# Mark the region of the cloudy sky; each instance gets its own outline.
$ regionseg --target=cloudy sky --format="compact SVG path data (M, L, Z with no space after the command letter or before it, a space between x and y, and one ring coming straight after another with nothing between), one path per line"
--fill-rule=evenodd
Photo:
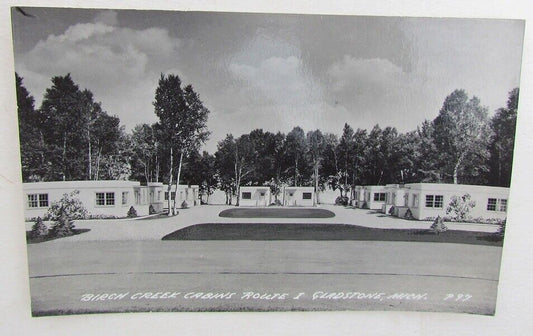
M12 11L16 70L24 79L24 84L35 98L38 108L52 76L70 74L79 87L91 90L107 112L118 116L129 131L135 124L156 122L152 103L160 73L174 73L193 86L211 112L208 125L213 134L205 149L213 153L217 143L229 132L237 136L256 128L286 132L298 125L306 130L317 129L340 134L345 121L355 128L370 128L378 122L381 126L395 126L402 132L415 129L422 121L436 116L446 96L455 89L461 88L478 97L490 112L505 105L508 91L519 85L524 22L508 20L451 19L224 13L24 8L35 17L27 17Z

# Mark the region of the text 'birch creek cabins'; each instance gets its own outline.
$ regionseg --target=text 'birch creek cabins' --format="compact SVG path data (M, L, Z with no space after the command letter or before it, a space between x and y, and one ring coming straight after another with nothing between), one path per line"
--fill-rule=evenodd
M150 183L146 185L133 181L61 181L23 183L24 201L24 213L27 220L45 216L51 204L71 192L78 191L76 196L82 203L91 218L115 218L126 217L132 206L138 216L168 211L168 198L175 199L178 208L192 207L206 202L197 185L183 185L173 186L169 195L167 186L161 183ZM501 220L506 218L509 188L487 186L431 183L391 184L383 186L357 186L351 190L350 205L355 208L372 210L399 217L420 220L429 220L438 216L450 217L448 208L451 203L462 200L470 205L469 218L480 220ZM240 201L239 206L250 207L284 206L289 207L311 207L320 204L334 204L337 193L332 190L316 192L313 187L284 187L275 196L269 186L242 186L239 191ZM209 197L209 204L225 204L223 191L217 190Z

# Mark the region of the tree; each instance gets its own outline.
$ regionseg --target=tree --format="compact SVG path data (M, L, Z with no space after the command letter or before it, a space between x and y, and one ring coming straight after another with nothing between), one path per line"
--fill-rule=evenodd
M379 125L375 125L368 135L366 145L364 152L365 168L366 177L365 180L366 184L373 185L378 185L382 183L384 168L386 164L384 153L381 148L382 140L382 131Z
M317 194L319 190L319 171L321 163L323 159L324 153L326 147L326 143L323 135L321 131L317 129L318 130L307 132L307 154L312 165L313 169L313 178L314 182L315 198L314 203L316 204L318 200L317 198Z
M161 141L165 142L165 146L168 150L169 163L168 182L168 191L170 196L171 187L173 180L175 155L179 154L178 165L178 170L176 180L176 190L179 183L184 154L196 149L208 139L209 133L206 126L209 110L205 107L197 94L190 84L182 90L180 78L176 75L170 74L167 76L161 75L153 104L155 109L155 113L159 119L156 128L160 131ZM168 205L169 209L169 215L175 214L176 210L176 202L175 198L171 209L171 197L169 197Z
M355 154L354 131L346 122L343 129L343 133L339 141L337 148L337 153L338 162L340 162L341 170L339 176L340 180L342 180L342 187L338 188L341 190L341 198L342 196L346 197L349 186L353 183L353 179L354 161L356 158Z
M475 96L470 99L464 90L456 90L446 97L438 116L433 120L435 145L441 156L440 163L445 177L451 177L454 184L458 184L460 180L466 176L478 173L478 172L465 170L465 163L477 160L486 164L488 157L487 145L491 133L488 120L487 109L480 105L479 99Z
M207 152L203 151L199 164L200 179L199 186L201 194L206 196L206 203L210 202L209 201L209 197L213 192L217 185L216 174L215 161L215 157Z
M509 96L506 108L499 108L493 118L491 119L490 126L493 132L489 147L490 155L490 168L489 183L493 185L506 187L510 187L514 147L514 142L519 94L519 89L516 88L509 92Z
M292 180L294 186L299 186L301 181L302 172L305 168L304 166L306 162L304 156L306 152L306 141L305 134L302 128L298 127L295 127L287 134L284 146L285 160L285 165L286 169L284 171L287 177L290 176L290 171L292 171Z
M159 180L160 163L158 150L159 148L156 131L151 125L145 124L134 126L130 139L131 143L132 154L130 163L132 168L132 178L138 180L143 180L146 182L158 182Z
M50 160L53 170L48 172L48 180L68 180L85 179L87 162L87 156L83 154L88 143L83 137L85 127L88 101L88 96L82 93L69 74L65 76L57 76L52 78L52 86L46 90L40 110L42 117L42 127L44 138L48 151L47 159Z
M236 204L238 207L240 200L240 187L243 182L243 180L253 173L255 169L256 165L257 153L250 139L250 135L244 134L235 141L234 154L234 167L236 190L237 195Z
M43 135L39 127L41 120L39 114L34 107L34 99L23 85L23 79L15 72L16 82L17 105L19 132L22 173L23 182L42 180L48 170L45 158L45 148Z
M414 147L413 152L414 174L414 178L413 182L443 182L443 172L441 171L438 159L440 156L435 143L434 126L432 122L425 120L417 129L412 139Z
M118 117L109 115L102 108L100 103L94 101L92 92L86 89L82 91L74 82L69 73L65 76L56 76L52 78L52 86L46 90L39 112L39 129L44 149L42 166L46 167L43 179L52 180L89 180L125 178L129 174L126 153L123 143L125 136Z
M364 173L365 159L364 155L365 149L367 145L367 140L368 136L366 130L360 129L358 128L355 132L353 138L353 146L354 144L353 153L354 156L353 161L354 166L352 171L353 175L352 179L353 187L357 184L362 184L364 180Z
M224 191L226 196L226 204L228 205L232 204L232 196L236 193L235 172L235 166L234 162L235 158L235 140L232 134L228 134L224 139L218 142L217 149L215 153L215 166L218 174L218 181L220 189Z

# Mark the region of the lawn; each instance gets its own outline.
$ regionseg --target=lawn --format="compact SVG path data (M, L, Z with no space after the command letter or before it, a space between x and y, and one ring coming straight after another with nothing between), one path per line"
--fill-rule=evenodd
M219 213L219 217L238 218L331 218L335 216L335 213L329 210L313 208L233 208L224 210Z
M163 237L163 240L348 240L371 241L402 241L425 242L452 243L497 246L502 246L504 240L496 234L467 231L451 230L442 233L436 234L429 230L411 229L384 229L370 228L353 225L341 224L270 223L208 223L189 226L173 232Z

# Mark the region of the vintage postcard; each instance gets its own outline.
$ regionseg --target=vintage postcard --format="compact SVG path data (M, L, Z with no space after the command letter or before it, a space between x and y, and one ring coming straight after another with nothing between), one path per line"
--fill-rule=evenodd
M235 311L333 311L346 310L446 312L495 315L502 256L508 209L514 205L510 193L516 123L519 112L520 78L525 21L507 19L426 18L338 15L274 14L102 9L11 7L20 144L24 214L33 316L126 312Z

